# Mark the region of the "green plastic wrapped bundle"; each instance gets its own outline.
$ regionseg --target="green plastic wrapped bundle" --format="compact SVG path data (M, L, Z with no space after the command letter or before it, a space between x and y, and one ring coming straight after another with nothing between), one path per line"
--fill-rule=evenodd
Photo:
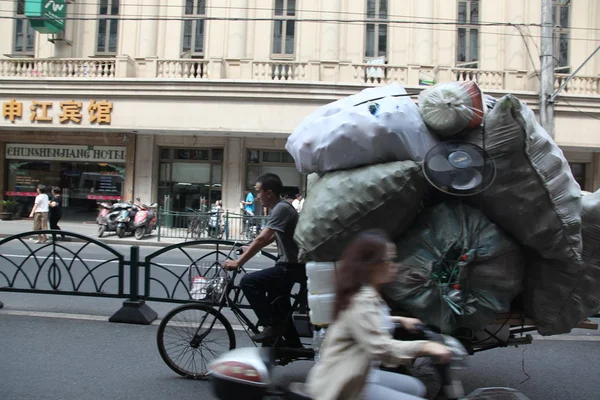
M295 232L294 240L298 243L301 261L337 261L342 252L354 235L361 231L375 228L384 230L392 237L397 237L408 228L419 210L427 185L420 166L412 160L373 165L354 169L328 173L315 181L307 195Z
M509 312L512 300L522 291L524 263L520 246L491 222L478 210L457 202L446 202L429 209L422 213L415 224L398 242L398 254L401 266L395 281L384 288L383 293L386 300L394 311L408 311L426 323L439 327L443 333L451 333L460 327L480 329L494 321L497 313Z

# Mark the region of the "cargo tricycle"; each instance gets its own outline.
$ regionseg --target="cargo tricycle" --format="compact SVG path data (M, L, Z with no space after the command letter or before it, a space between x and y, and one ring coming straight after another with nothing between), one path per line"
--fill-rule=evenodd
M158 328L157 343L161 357L172 370L183 377L195 379L206 379L211 373L211 366L220 365L219 358L237 347L236 337L231 320L238 321L238 326L249 336L259 333L259 328L253 321L254 317L238 283L245 272L244 268L228 273L222 269L222 263L227 259L235 259L241 251L242 243L223 241L221 247L226 246L230 250L218 252L215 261L192 262L188 270L191 301L170 311L162 320ZM536 330L534 322L520 312L497 315L496 321L481 331L461 329L453 335L459 345L453 344L456 351L471 355L478 352L495 348L531 344L534 338L528 333ZM260 358L269 366L286 365L294 361L315 359L315 350L310 339L301 348L288 346L283 337L278 337L260 353L243 353L255 359ZM307 304L307 285L298 285L291 295L293 321L302 338L318 337L319 328L311 325ZM435 398L443 387L443 376L438 373L438 369L429 359L417 359L414 364L397 372L411 374L421 379L426 384L429 398ZM425 327L423 335L437 336L438 340L448 342L449 336L439 336L434 327ZM597 329L598 324L586 319L577 328ZM411 340L401 329L397 329L396 338L406 340ZM277 257L263 250L262 255L268 259L275 261ZM242 382L244 368L232 369L240 372ZM274 391L283 397L287 390ZM231 363L231 355L226 355L225 362ZM253 380L257 371L249 370ZM411 316L407 312L396 315ZM275 301L291 301L282 298ZM506 398L524 398L520 397L501 397Z

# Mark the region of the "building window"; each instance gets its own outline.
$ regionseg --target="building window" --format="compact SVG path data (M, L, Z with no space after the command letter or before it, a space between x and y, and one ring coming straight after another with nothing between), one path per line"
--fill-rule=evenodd
M184 212L193 210L208 211L214 202L222 199L222 173L223 149L197 148L162 148L158 151L160 156L159 171L159 204L167 210Z
M272 54L275 57L290 57L294 55L295 49L296 0L275 0L273 33Z
M554 44L555 70L559 73L570 73L569 54L569 41L570 33L569 29L570 25L570 10L571 0L553 0L553 15L554 37Z
M305 192L305 179L303 175L297 171L294 161L290 154L284 150L265 150L247 149L246 189L255 192L254 189L258 177L266 173L273 173L279 176L283 183L283 187L282 198L293 199L296 194ZM257 201L255 205L255 210L258 215L263 215L264 211Z
M185 7L185 17L189 18L193 17L193 19L185 20L184 23L183 39L182 52L184 57L197 58L203 58L204 56L205 27L206 7L206 0L186 0Z
M583 191L586 187L585 182L586 184L586 163L569 163L570 168L575 179L580 186Z
M96 54L101 55L116 55L117 51L118 31L119 5L119 0L100 0L99 5L99 14L97 40Z
M15 23L14 46L14 53L22 55L34 56L35 32L25 15L25 0L17 0L17 7Z
M368 59L381 58L385 59L387 56L388 30L388 23L376 22L375 21L388 19L388 4L387 0L367 0L367 20L372 20L375 22L367 22L365 34L365 58Z
M457 59L456 66L460 68L471 68L475 69L479 68L479 8L480 4L479 0L460 0L458 3L458 23L459 25L457 35Z

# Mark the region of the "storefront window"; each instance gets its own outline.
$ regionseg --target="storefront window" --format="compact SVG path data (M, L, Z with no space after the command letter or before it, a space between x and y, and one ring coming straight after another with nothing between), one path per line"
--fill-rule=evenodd
M160 148L161 161L159 168L159 204L166 209L173 211L188 211L197 210L208 211L214 202L222 199L222 169L223 149L218 149Z
M37 186L41 184L51 187L59 187L63 195L63 214L65 218L88 220L96 213L98 201L116 201L122 199L125 174L125 149L120 147L111 147L7 144L6 153L6 165L5 196L21 203L21 215L27 214L33 205Z
M254 187L259 176L266 173L273 173L279 176L282 180L284 188L282 194L282 198L293 199L296 194L305 192L305 177L297 171L294 161L290 154L286 151L270 150L259 150L249 149L247 152L247 171L246 188L254 192ZM262 206L261 208L257 202L255 209L259 215L263 214Z

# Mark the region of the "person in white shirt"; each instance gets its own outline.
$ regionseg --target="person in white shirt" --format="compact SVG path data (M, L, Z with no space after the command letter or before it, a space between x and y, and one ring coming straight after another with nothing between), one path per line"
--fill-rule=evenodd
M302 209L304 203L304 199L302 195L300 194L296 194L295 200L293 200L292 204L298 213L300 213Z
M35 199L35 203L29 216L31 218L33 218L33 230L48 230L48 224L49 199L46 193L47 190L45 185L40 184L37 188L37 192L38 194ZM38 235L38 240L34 243L45 243L49 238L45 235Z

